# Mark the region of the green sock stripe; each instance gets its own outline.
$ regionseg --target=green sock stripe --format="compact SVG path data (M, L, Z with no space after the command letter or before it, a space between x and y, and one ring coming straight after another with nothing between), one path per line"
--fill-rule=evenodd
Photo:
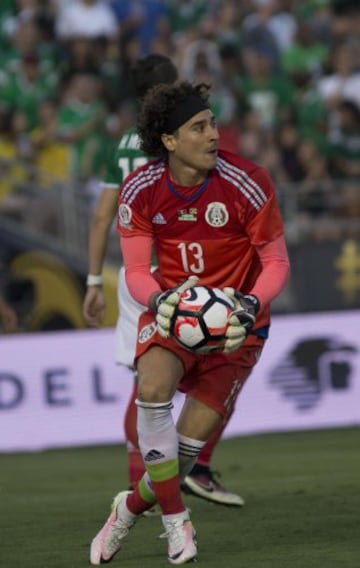
M145 501L149 503L153 503L157 500L156 499L153 492L149 489L147 485L144 481L145 480L141 479L138 485L138 488L141 498Z
M167 462L153 465L146 464L146 468L150 478L152 481L157 482L165 481L174 477L179 474L179 466L178 459L174 459Z

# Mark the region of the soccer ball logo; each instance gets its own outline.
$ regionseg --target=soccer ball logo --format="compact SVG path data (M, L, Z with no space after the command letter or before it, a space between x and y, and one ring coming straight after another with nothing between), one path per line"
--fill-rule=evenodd
M186 349L200 353L208 353L222 350L225 343L225 335L227 327L227 321L230 314L234 308L232 301L226 296L222 290L205 286L197 286L187 290L182 294L178 305L173 316L170 331L172 335L179 344Z

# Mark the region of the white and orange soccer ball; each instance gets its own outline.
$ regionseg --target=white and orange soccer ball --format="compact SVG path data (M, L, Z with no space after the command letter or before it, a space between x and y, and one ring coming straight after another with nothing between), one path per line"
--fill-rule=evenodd
M208 353L222 350L225 343L225 334L227 329L229 316L234 308L233 302L225 294L221 289L204 286L195 286L182 293L179 304L177 306L172 321L170 331L175 340L184 348L199 353Z

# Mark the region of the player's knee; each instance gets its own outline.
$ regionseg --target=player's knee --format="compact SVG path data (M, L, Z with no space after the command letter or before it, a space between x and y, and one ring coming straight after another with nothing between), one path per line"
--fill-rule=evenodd
M163 385L155 384L151 381L145 381L138 384L137 400L146 403L163 403L169 401L172 397L172 393L169 388L166 384Z

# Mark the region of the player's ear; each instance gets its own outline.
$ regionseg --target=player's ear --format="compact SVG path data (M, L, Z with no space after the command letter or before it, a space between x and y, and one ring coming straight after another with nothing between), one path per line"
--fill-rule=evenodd
M173 152L175 148L176 143L175 136L172 134L163 133L161 136L161 139L163 144L168 152Z

